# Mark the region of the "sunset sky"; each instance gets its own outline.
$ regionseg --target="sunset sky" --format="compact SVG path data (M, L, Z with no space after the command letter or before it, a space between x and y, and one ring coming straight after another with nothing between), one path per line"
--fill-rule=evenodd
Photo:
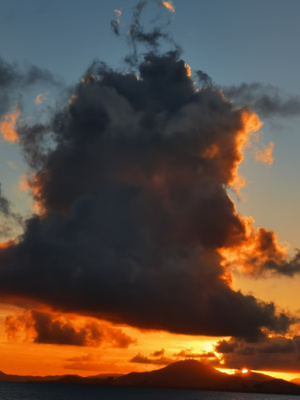
M300 87L299 72L300 2L296 0L176 0L172 1L98 0L52 0L2 0L0 20L0 320L0 372L32 375L122 373L151 370L185 358L193 358L224 370L247 368L290 379L300 376L300 219L299 210Z

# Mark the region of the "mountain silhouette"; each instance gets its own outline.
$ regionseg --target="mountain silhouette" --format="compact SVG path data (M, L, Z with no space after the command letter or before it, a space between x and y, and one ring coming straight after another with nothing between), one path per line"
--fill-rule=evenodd
M300 394L300 387L295 384L279 379L275 379L267 375L249 372L245 374L240 374L230 375L221 372L212 367L199 362L195 360L186 360L171 364L161 369L149 372L139 373L131 373L115 379L115 384L125 386L154 387L164 388L183 389L208 390L219 391L229 391L252 392L288 394Z

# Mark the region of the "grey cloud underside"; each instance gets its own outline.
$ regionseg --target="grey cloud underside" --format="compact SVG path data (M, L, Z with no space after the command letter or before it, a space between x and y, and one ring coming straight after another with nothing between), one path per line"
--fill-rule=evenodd
M293 320L285 314L276 314L275 305L260 302L252 296L246 296L231 289L222 277L224 271L217 250L222 247L240 244L245 238L245 227L225 189L232 176L232 168L238 157L236 149L236 133L242 128L241 111L236 109L211 87L196 92L192 80L186 76L185 64L175 51L161 56L148 54L140 66L139 80L132 74L121 74L106 67L100 63L94 63L81 82L76 86L71 103L53 116L49 126L20 127L19 133L29 165L36 167L37 179L42 183L36 196L46 210L45 216L29 218L22 240L18 244L0 252L0 289L2 296L19 296L46 303L59 310L79 312L143 328L162 329L178 333L244 337L250 341L260 339L264 327L276 332L285 332ZM49 128L53 134L54 148L46 153L41 150L47 141ZM205 155L212 145L218 145L220 150L217 156L210 158ZM32 130L37 130L39 139L36 143Z
M221 353L224 362L223 366L227 368L233 368L240 369L246 366L250 369L259 370L298 371L299 369L300 345L300 336L294 336L293 338L277 337L271 338L267 338L257 343L246 343L243 341L231 339L230 341L221 340L215 348L218 353Z

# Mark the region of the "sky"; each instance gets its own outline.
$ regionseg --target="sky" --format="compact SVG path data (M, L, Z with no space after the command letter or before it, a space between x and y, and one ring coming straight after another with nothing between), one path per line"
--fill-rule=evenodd
M160 1L106 0L71 1L2 0L0 21L0 222L0 370L7 373L41 375L74 373L84 375L151 370L182 359L193 358L224 370L248 368L287 378L300 377L299 274L300 270L299 159L300 88L299 71L299 0L225 0Z

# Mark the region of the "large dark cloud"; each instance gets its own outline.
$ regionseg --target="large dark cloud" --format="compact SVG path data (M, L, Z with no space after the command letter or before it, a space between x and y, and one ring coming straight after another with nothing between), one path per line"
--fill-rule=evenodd
M47 125L19 126L18 131L25 158L35 173L31 185L36 200L42 207L41 215L29 218L23 235L18 244L0 251L0 292L3 299L26 298L49 305L55 309L86 314L142 328L161 329L173 332L199 335L232 336L254 341L264 336L264 328L283 334L294 320L287 315L277 313L274 304L261 302L253 296L234 291L229 284L229 273L219 250L240 247L249 240L245 222L237 212L225 189L235 181L237 168L242 159L241 143L247 139L247 123L253 116L248 109L237 109L213 88L202 72L201 90L197 90L177 49L164 54L155 53L156 43L146 37L133 36L133 42L140 40L152 46L139 65L133 53L132 59L138 69L138 78L133 73L123 74L108 68L103 63L95 62L75 88L68 104L54 115ZM137 22L145 1L135 10L133 26L140 28Z
M261 328L284 332L291 321L285 314L277 315L274 305L259 302L252 296L246 296L231 289L223 278L224 270L217 250L222 247L240 245L246 238L245 227L225 189L225 185L233 179L233 172L241 157L236 146L237 134L243 129L242 110L237 110L216 91L209 89L196 92L193 83L186 73L185 65L175 51L161 56L150 54L140 66L140 80L130 74L124 75L95 64L75 90L70 104L52 119L52 128L55 135L56 147L46 156L40 159L35 182L36 198L45 209L44 217L33 217L28 222L21 243L0 253L1 294L6 295L25 296L64 310L87 313L145 328L165 329L173 332L244 337L253 340L261 335ZM36 146L28 126L19 136L27 135L25 150L28 159L36 159ZM216 147L218 151L212 157L211 149Z

